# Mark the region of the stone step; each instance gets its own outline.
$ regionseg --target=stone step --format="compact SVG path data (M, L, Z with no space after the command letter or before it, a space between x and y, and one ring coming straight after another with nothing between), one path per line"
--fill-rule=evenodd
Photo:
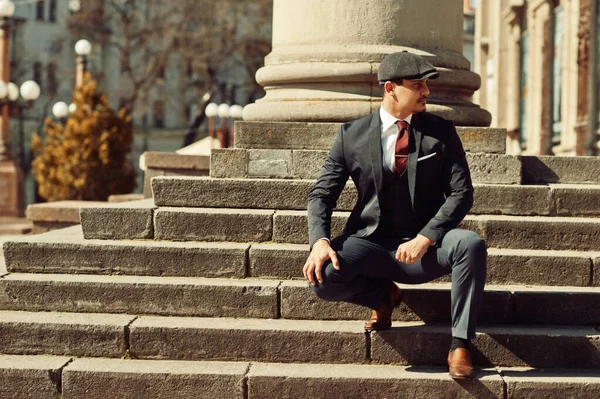
M54 273L164 276L197 277L224 277L245 278L247 274L249 244L218 242L177 242L144 240L87 240L83 238L80 225L59 231L14 239L3 244L9 272L42 273Z
M243 278L247 277L283 279L302 278L301 271L310 249L307 244L196 242L92 240L84 240L79 227L72 227L62 233L48 233L15 239L4 244L9 271L15 273L91 274L106 275L130 275L176 277ZM520 250L489 248L487 283L492 284L558 286L600 286L600 252L553 251L539 250ZM0 253L0 276L7 273Z
M507 399L528 397L561 398L572 397L593 399L600 395L600 372L590 370L540 370L524 368L478 369L474 380L457 383L451 379L444 368L377 365L282 363L195 361L159 361L151 360L70 358L49 356L9 356L0 356L1 395L7 398L55 398L59 391L63 398L123 398L136 399L176 397L182 399L225 398L229 399L262 398L315 399L381 397L395 397L402 392L410 392L416 398L498 398Z
M451 335L449 326L396 322L390 330L368 334L363 331L363 321L332 321L264 320L248 319L156 317L143 316L133 322L130 328L130 353L136 359L220 360L298 363L361 363L369 361L417 366L444 366ZM473 342L473 356L475 364L482 366L586 368L598 368L600 364L600 333L592 327L574 327L482 326Z
M269 280L256 281L248 280L165 277L111 276L52 274L25 274L15 273L7 275L0 279L0 309L33 311L87 312L175 315L186 316L206 316L271 318L278 317L278 289L279 281Z
M90 314L46 312L7 311L1 309L0 314L0 353L19 355L64 355L102 357L120 357L125 355L128 344L126 340L125 331L137 316L106 314Z
M357 306L321 301L313 294L304 281L252 280L210 279L198 278L31 274L14 273L0 279L0 308L15 311L42 311L147 314L171 316L282 318L292 319L359 320L367 318L370 310ZM596 306L600 291L597 287L538 287L486 285L480 321L489 324L540 324L585 325L600 324L600 307ZM400 310L394 313L397 321L450 322L450 283L430 283L410 286L400 285L407 295Z
M308 192L315 181L296 179L218 179L206 177L157 177L152 180L155 205L165 207L199 207L302 210L307 208ZM556 216L600 216L600 185L532 185L528 186L491 184L475 184L474 203L471 214L539 215ZM351 211L357 200L356 188L350 181L338 200L337 210Z
M0 355L0 397L8 399L55 399L59 397L60 391L60 383L63 369L72 359L68 357L46 356L32 356Z
M210 176L216 178L259 178L263 177L276 178L308 179L313 180L317 177L326 158L328 151L310 150L252 149L227 148L213 150L211 157L211 165ZM472 179L474 183L518 184L522 183L522 162L519 156L492 154L479 154L467 153L467 160L470 166Z
M530 285L553 286L600 286L600 252L555 251L488 248L487 269L487 283L499 285ZM249 276L263 278L274 278L285 279L302 278L302 268L307 258L309 251L309 246L304 244L255 243L250 246L249 255ZM438 281L450 281L449 277L443 277Z
M109 203L99 206L82 206L80 210L80 216L84 237L87 239L144 239L153 238L153 213L155 206L152 199L145 199L143 200L132 201L121 203Z
M4 312L0 313L8 319L0 324L9 339L2 343L4 351L13 351L22 347L29 353L59 354L94 357L100 356L123 357L125 353L135 359L150 360L205 360L298 363L361 363L370 362L417 366L444 366L451 333L449 325L424 324L417 322L394 322L390 330L368 333L363 330L363 321L316 321L273 319L251 319L139 316L50 313ZM598 368L600 364L600 333L594 327L574 326L491 326L481 325L473 342L473 359L479 366L587 368ZM28 327L33 333L27 335Z
M341 125L340 123L282 122L240 122L235 123L235 132L234 143L236 148L253 149L298 149L329 150L332 143ZM470 127L457 127L457 132L461 138L465 151L474 152L505 154L506 150L506 129L496 128Z
M527 216L481 215L468 215L459 227L477 232L482 237L486 240L488 247L502 248L521 249L595 251L600 247L600 218ZM273 217L273 242L303 244L308 242L307 233L307 220L306 211L276 211ZM350 212L334 212L332 218L332 237L339 235L342 231Z
M600 372L591 370L544 370L525 368L478 369L474 380L457 383L450 378L445 368L380 365L236 362L73 358L50 356L24 356L0 355L0 397L33 399L55 398L60 391L63 398L112 398L145 399L150 398L211 399L218 397L230 399L261 398L315 399L381 397L395 397L402 392L410 392L416 398L498 398L507 399L528 397L561 398L572 397L593 399L600 395Z

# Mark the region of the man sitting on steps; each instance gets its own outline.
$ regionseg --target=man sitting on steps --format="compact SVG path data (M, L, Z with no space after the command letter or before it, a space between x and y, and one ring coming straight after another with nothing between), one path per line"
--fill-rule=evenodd
M371 319L364 324L367 331L391 328L393 309L401 303L403 293L394 282L409 284L426 283L446 274L452 275L451 300L452 340L448 356L449 374L454 379L472 378L473 370L470 353L470 341L474 336L486 278L486 243L474 232L456 228L473 205L473 186L461 141L452 122L425 112L427 99L429 95L428 80L439 76L436 68L420 56L405 51L386 56L380 64L378 76L383 98L381 107L371 115L343 124L338 132L321 172L309 194L308 211L310 254L303 268L304 275L319 298L329 301L345 301L373 309ZM332 209L350 176L357 189L358 199L341 236L331 240L330 233Z

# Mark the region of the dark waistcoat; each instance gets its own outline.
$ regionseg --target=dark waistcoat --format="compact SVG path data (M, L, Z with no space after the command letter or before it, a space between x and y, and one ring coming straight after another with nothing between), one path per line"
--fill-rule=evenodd
M407 238L411 238L415 237L422 227L412 208L408 184L408 179L406 170L400 176L382 165L382 189L380 193L379 199L381 214L381 218L377 229L375 235L390 237Z

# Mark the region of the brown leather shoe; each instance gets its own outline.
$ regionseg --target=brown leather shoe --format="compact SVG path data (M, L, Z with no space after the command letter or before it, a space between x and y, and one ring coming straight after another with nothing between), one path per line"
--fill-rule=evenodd
M373 309L371 317L364 325L364 329L368 331L390 329L392 322L392 315L394 308L400 305L402 301L403 295L402 291L397 287L395 283L390 282L390 288L387 297L377 311Z
M449 374L451 378L456 379L469 379L473 378L474 374L474 370L472 364L470 350L463 348L458 348L454 350L449 352L447 361L449 368Z

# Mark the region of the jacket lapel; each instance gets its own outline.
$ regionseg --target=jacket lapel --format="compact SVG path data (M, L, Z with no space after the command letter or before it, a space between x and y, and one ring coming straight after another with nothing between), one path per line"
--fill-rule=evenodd
M409 190L413 211L415 208L415 195L416 179L418 160L421 145L422 137L420 130L418 114L414 114L412 120L410 127L409 146L408 162L407 167Z
M381 122L379 114L379 107L372 115L372 119L370 125L368 133L367 131L369 146L369 151L370 155L373 178L375 184L377 194L381 191L382 181L382 167L383 163L382 158L381 135Z

